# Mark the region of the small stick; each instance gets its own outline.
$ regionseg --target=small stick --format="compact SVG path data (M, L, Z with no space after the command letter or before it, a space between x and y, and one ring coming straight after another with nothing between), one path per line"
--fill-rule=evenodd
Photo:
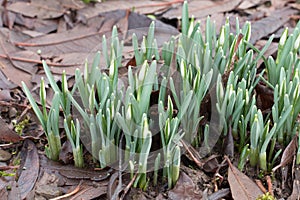
M71 192L61 196L50 199L51 200L58 200L69 197L75 194L80 190L81 182L80 182L78 186L72 191Z
M13 169L17 169L21 166L17 165L15 166L0 166L0 170L6 171L7 170Z
M1 54L0 53L0 58L6 58L10 60L14 60L24 62L31 63L42 64L42 61L38 60L28 59L29 58L15 57L11 56L13 57L11 57L7 55ZM46 60L46 64L50 66L59 67L68 67L80 65L81 64L63 64L48 62Z
M83 39L94 36L101 34L104 34L108 32L109 31L104 31L102 32L96 32L88 33L84 35L82 35L72 38L68 38L58 41L53 42L39 43L33 43L19 42L15 42L14 45L19 46L26 47L30 47L47 46L56 45L61 44L66 42L70 42L78 40Z
M171 5L177 3L182 3L185 1L183 0L175 0L168 2L158 3L147 5L142 5L134 7L137 8L151 7L166 6Z
M266 180L268 187L268 191L273 197L274 195L273 190L272 181L270 176L266 176Z
M203 167L203 163L196 158L190 150L189 148L183 140L181 140L181 144L182 143L184 147L187 151L193 160L197 165L198 167L202 168Z
M17 123L19 123L31 108L32 107L26 107L20 115L17 120Z
M26 105L13 102L0 101L0 106L15 106L21 108L27 108L27 107L31 108L31 106Z
M122 195L121 194L120 200L123 200L125 198L125 194L126 195L133 184L138 174L136 173L129 183L124 189Z
M265 187L263 185L261 181L261 180L256 179L255 181L257 185L263 193L266 193L267 191Z

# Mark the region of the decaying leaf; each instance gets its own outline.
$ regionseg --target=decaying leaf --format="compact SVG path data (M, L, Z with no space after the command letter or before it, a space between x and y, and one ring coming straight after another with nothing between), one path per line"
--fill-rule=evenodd
M20 191L21 199L25 199L28 194L30 193L33 188L38 177L39 171L39 159L37 149L34 143L30 140L25 140L22 151L21 152L22 162L21 160L22 165L20 175L18 181L18 187Z
M36 17L44 19L56 18L62 16L65 11L59 1L53 1L37 0L33 0L29 3L30 2L16 2L8 6L7 9L14 12L30 17Z
M107 191L107 187L106 186L98 187L86 185L83 185L78 193L72 196L72 199L74 200L91 199L100 198L100 196L105 195Z
M0 101L7 101L7 102L13 99L12 98L12 97L10 93L10 90L6 89L2 89L4 90L0 90ZM0 89L1 87L1 82L0 84ZM1 74L1 70L0 72Z
M254 200L259 196L263 194L262 192L256 184L247 176L241 172L232 164L228 158L229 157L224 157L226 158L229 165L228 172L228 180L230 187L233 199L238 200L242 199L247 200Z
M208 190L206 189L203 193L203 199L212 200L217 200L227 198L230 193L230 189L228 188L224 188L226 189L217 190L219 191L212 193L214 194L208 195L207 192Z
M230 0L216 1L204 0L199 3L199 1L193 0L195 1L190 1L188 5L189 9L189 15L194 17L197 18L205 17L213 13L219 13L224 12L231 11L237 7L235 6L238 6L241 1L242 0ZM182 10L182 6L178 6L178 7L171 9L163 15L163 17L168 19L181 18Z
M30 81L31 75L26 72L26 70L20 70L13 65L12 60L10 56L11 53L19 51L18 50L18 48L13 45L11 41L18 40L22 40L27 38L15 31L9 30L6 28L0 28L0 69L2 72L5 76L0 75L2 79L2 77L6 77L7 81L3 81L5 84L11 82L15 83L13 84L14 88L17 85L21 86L21 81L23 80L30 87L31 87L31 83ZM0 82L1 84L1 79Z
M290 163L295 155L297 150L298 142L298 134L293 137L295 138L293 138L285 149L282 155L280 164L274 167L272 170L274 172L279 168L283 167Z
M10 184L11 190L9 190L8 199L8 200L15 199L24 199L22 198L21 197L21 188L20 190L19 186L15 180L12 180ZM2 196L1 197L2 199Z
M107 179L110 177L113 170L111 169L104 169L100 171L96 171L89 169L81 169L74 167L76 166L64 165L53 163L52 166L49 166L49 169L54 168L59 168L58 172L63 176L69 179L82 179L94 181L102 181Z
M216 155L212 155L206 159L204 159L206 160L202 162L204 163L203 166L203 170L206 172L212 173L216 172L216 171L219 167L220 163L219 165L219 162L217 158L220 156Z
M192 199L200 199L202 198L202 194L197 193L195 190L195 186L192 180L188 175L183 172L180 172L180 176L174 188L168 192L169 199L173 200Z
M289 20L291 15L292 15L298 12L297 11L288 7L286 7L275 11L271 13L271 15L255 22L251 25L252 32L251 35L250 43L254 44L260 39L269 35L273 33L277 30Z
M162 12L160 11L166 10L171 7L174 2L171 1L173 0L163 1L152 1L146 0L142 1L136 0L131 0L129 4L128 1L120 0L122 1L106 1L100 4L97 4L93 7L86 7L78 11L78 15L87 19L92 18L96 16L100 13L103 13L112 11L116 9L116 8L124 10L130 9L131 11L134 7L135 12L143 14L148 14L158 12ZM170 1L170 3L167 2Z
M8 197L8 193L7 189L6 189L9 184L9 182L4 180L0 179L0 194L3 199L4 200L6 200Z
M289 197L288 200L299 200L300 198L300 171L298 167L299 166L295 167L295 170L294 175L295 173L293 184L293 189L292 193Z
M223 146L225 155L230 156L228 157L233 157L234 155L234 142L232 132L232 128L233 127L229 126L229 130L226 136L225 137L224 144Z
M19 142L23 140L23 138L16 133L8 127L8 126L2 118L0 116L0 128L1 126L0 133L0 141L3 142Z
M87 19L86 25L78 24L73 29L61 32L44 35L28 39L21 37L15 37L8 45L9 48L3 53L2 57L5 63L6 67L2 69L5 75L15 83L20 84L20 80L28 79L26 83L29 88L33 88L30 85L30 76L35 73L37 69L36 65L41 63L41 58L47 61L53 73L61 74L64 69L67 74L73 75L76 68L83 69L86 58L91 63L96 52L101 50L102 35L106 35L108 42L110 42L111 31L114 25L117 25L121 40L126 36L130 37L134 32L141 41L142 37L147 34L149 26L152 20L146 16L124 10L117 10L108 13L104 13L88 20ZM171 26L156 20L155 36L159 47L173 35L178 35L178 30ZM129 52L132 52L131 43L129 47L123 49ZM104 59L101 59L101 67L104 67ZM12 30L6 34L15 34ZM22 77L15 78L19 73ZM130 39L125 38L126 40L131 41ZM20 49L24 47L25 51ZM36 52L39 52L38 56Z
M253 7L260 5L266 2L266 0L249 0L245 1L241 1L243 2L238 6L238 9L243 10Z
M67 141L63 143L59 156L59 160L63 162L64 164L68 164L73 163L74 158L73 157L72 148L71 144L69 140L67 140Z
M9 80L7 78L0 69L0 89L12 89L17 87L17 85L13 83Z
M33 63L35 62L29 63L31 62L25 62L21 60L12 59L12 63L14 67L18 68L19 70L24 71L30 74L35 74L38 70L37 66L35 66L39 63ZM19 51L10 53L10 57L16 58L25 58L29 60L34 60L38 62L40 60L40 56L36 53L31 51L26 51L27 50L23 51Z

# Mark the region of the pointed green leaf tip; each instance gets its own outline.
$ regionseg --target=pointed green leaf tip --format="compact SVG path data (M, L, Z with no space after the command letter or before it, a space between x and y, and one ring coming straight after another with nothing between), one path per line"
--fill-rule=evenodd
M182 33L183 35L187 35L188 33L189 25L189 21L188 6L187 1L184 1L182 13Z

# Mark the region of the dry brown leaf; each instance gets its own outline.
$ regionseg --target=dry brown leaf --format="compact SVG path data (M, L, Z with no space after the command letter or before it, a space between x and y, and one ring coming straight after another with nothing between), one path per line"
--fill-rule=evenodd
M295 9L300 10L300 4L298 3L292 3L294 4L290 4L291 7Z
M189 10L189 16L193 16L196 18L200 18L205 17L212 14L225 12L234 10L239 4L240 4L241 0L226 0L220 1L202 0L200 1L194 0L189 2L188 6ZM163 17L168 19L181 18L182 14L182 6L178 6L178 7L171 9L164 14L163 13Z
M4 28L0 29L0 34L4 36L0 40L1 44L0 53L0 69L7 78L20 87L23 80L30 89L34 88L31 81L32 76L36 73L37 65L41 66L41 60L44 59L52 69L52 72L59 75L64 69L68 75L73 75L76 68L82 69L87 58L89 63L91 63L96 52L101 49L102 36L105 34L109 43L113 25L118 25L118 31L123 37L129 36L126 40L131 41L130 37L134 31L140 40L148 33L148 28L152 20L143 15L123 10L117 10L112 12L102 14L87 20L85 25L79 23L71 30L34 37L30 38L26 35L16 31L10 30ZM156 27L155 34L157 41L159 47L173 35L177 35L179 33L177 29L156 20ZM52 20L31 19L24 17L28 27L35 20L41 25L37 26L34 22L33 30L37 33L46 31L43 28L52 26ZM9 84L3 81L2 88L7 88ZM128 52L132 52L131 43L129 48L123 48ZM57 23L52 27L57 28ZM103 59L101 65L104 66ZM42 53L37 54L38 50ZM46 26L49 21L50 25Z
M9 182L4 180L0 179L0 195L3 200L7 200L8 198L8 192L6 188L9 184Z
M282 155L280 164L274 167L272 170L274 172L279 168L283 167L290 163L293 159L293 158L296 153L298 145L298 134L293 137L295 138L293 138L285 149Z
M22 141L24 139L16 133L10 129L3 119L0 116L0 128L1 126L0 133L0 141L3 142L13 142L13 143Z
M0 69L5 76L6 76L8 80L19 86L21 86L21 81L24 81L30 88L31 86L31 76L29 73L25 72L27 70L21 70L13 66L12 60L8 59L12 57L8 56L13 52L15 52L19 51L19 49L13 45L11 41L18 40L22 40L26 38L25 36L21 34L11 30L9 30L5 28L0 28ZM32 63L28 63L31 65L32 67Z
M128 33L127 35L131 36L134 31L140 40L142 36L147 34L149 26L152 20L142 15L126 11L117 10L94 18L87 22L89 26L78 26L78 27L68 31L59 33L55 33L33 38L23 42L17 42L16 45L23 47L28 50L35 52L39 50L41 51L41 57L51 59L52 63L56 63L62 66L66 65L69 67L60 67L52 72L56 73L60 73L64 70L68 70L67 74L73 74L75 69L82 67L87 57L89 61L91 61L96 52L101 49L102 36L105 35L109 43L111 32L113 26L122 23L123 27L119 26L118 29L121 35ZM163 24L162 22L157 21L156 26L155 36L157 40L158 46L160 46L172 36L170 35L175 35L179 33L176 29L168 25ZM131 51L134 49L126 49Z
M292 193L288 199L289 200L299 200L300 198L300 173L299 166L296 166L295 169L294 175L295 174L293 182L293 188Z
M230 187L233 199L238 200L242 199L245 200L254 200L259 196L263 194L262 192L256 184L247 176L241 172L233 165L232 164L228 158L229 157L224 157L226 158L229 165L228 172L228 180Z
M246 9L260 5L266 2L268 0L246 0L248 1L243 1L238 7L238 9L244 10Z
M25 16L31 17L32 18L36 17L44 19L48 19L57 18L63 15L65 11L59 1L55 1L35 0L31 0L31 2L16 2L11 4L7 6L7 9L16 13L19 13Z
M275 11L270 14L270 16L264 18L253 23L252 23L251 27L252 31L251 36L250 43L254 44L260 39L269 35L273 33L286 23L290 18L290 16L297 13L297 11L291 8L287 7L283 8Z
M96 181L102 181L108 179L111 175L112 169L110 170L104 169L100 171L96 171L88 169L80 169L73 166L59 165L56 166L60 166L59 173L63 176L70 179L82 179ZM50 168L52 167L51 165ZM54 165L53 167L55 167Z
M72 148L71 144L69 140L68 140L64 142L62 146L61 150L59 154L59 160L63 162L65 164L69 164L73 163L74 160Z
M30 63L18 60L16 60L12 59L12 63L14 67L18 68L18 69L26 72L30 74L34 74L38 71L37 64L38 63ZM26 51L19 51L10 53L10 57L14 57L25 58L27 59L39 61L40 60L40 56L36 53L31 51L24 50Z
M113 195L114 197L116 192L117 193L119 194L121 188L118 188L118 183L119 173L121 172L116 172L112 174L109 180L107 188L107 195L108 199L112 199Z
M38 177L40 164L39 166L39 158L36 146L35 145L31 140L25 140L24 144L23 145L21 159L23 160L21 161L22 165L20 169L22 169L21 173L18 180L18 187L20 191L21 199L25 199L28 194L30 193L33 188Z
M87 6L84 8L78 11L78 15L87 19L92 18L102 13L108 12L112 11L116 9L126 10L128 9L132 10L134 7L134 11L138 13L145 14L149 14L153 13L160 12L169 8L173 5L167 3L170 2L172 3L173 0L163 1L165 2L159 1L152 1L146 0L142 1L138 0L131 0L129 4L128 1L122 0L118 0L120 1L107 1L100 3L94 5L96 6Z
M12 180L10 184L11 190L9 192L8 196L8 200L16 199L20 200L18 199L22 199L21 197L20 190L19 186L15 180L13 180L13 182Z
M220 165L218 159L216 159L220 156L216 155L212 155L206 159L204 159L206 160L202 162L204 163L203 166L203 170L206 172L211 173L215 173L218 169Z
M274 42L273 41L267 50L264 54L264 55L267 59L270 56L276 57L275 56L274 54L277 52L278 47L278 43ZM258 40L255 45L260 51L267 43L267 40ZM257 62L257 66L260 67L263 62L264 62L263 59L261 59Z
M0 89L12 89L17 87L17 85L13 83L9 80L7 78L1 70L1 58L0 60Z
M213 200L226 199L226 196L227 198L230 194L230 189L228 188L224 188L226 189L221 189L215 192L208 196L207 191L206 189L205 192L203 194L203 199ZM205 195L207 196L204 196Z
M281 8L285 6L288 2L287 0L271 0L271 3L272 7L277 8Z
M191 199L200 199L202 198L202 194L196 193L195 190L195 185L192 180L188 175L181 171L180 174L180 176L174 188L168 192L168 196L170 200L174 200Z
M107 191L107 187L105 186L101 186L97 187L93 186L83 185L81 191L80 191L76 194L73 197L72 195L72 200L92 199L96 199L103 195L105 195Z
M62 53L81 52L90 52L100 41L100 36L105 33L109 32L112 29L108 29L100 33L95 28L91 27L86 27L79 30L73 29L72 30L60 33L47 34L47 35L30 39L24 42L20 42L14 43L18 46L23 47L34 52L41 51L41 54L51 55L58 55ZM101 21L98 22L101 23Z
M11 99L12 101L12 97L10 91L11 90L6 89L2 89L1 91L0 89L0 101L4 101L9 102ZM0 87L1 89L1 84Z
M228 129L229 129L229 130L226 136L225 137L223 146L224 154L232 158L234 155L234 142L232 132L232 128L230 125Z

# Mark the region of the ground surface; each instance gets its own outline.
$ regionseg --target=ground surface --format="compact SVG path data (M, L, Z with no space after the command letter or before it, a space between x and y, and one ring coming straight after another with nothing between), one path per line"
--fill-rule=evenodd
M159 47L173 35L178 35L180 24L178 20L181 16L182 0L154 1L108 1L101 3L85 4L78 0L59 0L55 1L35 0L16 0L10 1L0 0L0 128L0 199L59 199L66 195L65 199L106 199L113 196L117 183L118 173L110 168L98 170L91 167L87 169L78 169L72 166L72 161L70 145L65 144L60 158L62 162L54 162L47 159L44 154L45 137L21 89L21 80L38 96L40 78L44 75L41 64L41 60L45 60L57 76L57 82L63 70L69 75L73 75L76 68L82 68L86 58L90 63L96 51L101 50L101 40L103 35L110 36L112 28L115 24L125 42L123 62L125 66L132 57L131 36L134 31L140 39L146 34L151 21L146 15L150 15L156 17L156 36ZM180 177L175 188L168 190L166 185L161 185L154 187L150 185L146 192L133 188L126 192L125 199L226 199L239 199L239 194L245 187L251 193L257 194L261 193L259 187L273 193L278 198L284 198L295 199L299 198L299 175L298 168L292 165L275 174L263 174L259 177L259 171L246 167L244 174L235 168L235 159L231 162L216 150L210 157L201 159L196 158L192 159L189 152L182 156L182 164ZM259 48L263 46L271 34L275 34L275 38L265 56L272 55L276 52L277 43L285 26L293 29L299 18L300 5L296 1L272 0L251 0L247 1L235 0L197 0L189 1L190 16L194 16L198 20L204 21L209 14L215 22L218 30L228 17L234 23L237 16L241 24L247 21L252 22L252 32L251 43ZM265 91L258 93L264 104L267 97ZM130 180L125 174L123 180L124 187L129 184ZM47 99L51 99L53 94L49 90ZM90 156L86 152L86 160L91 161ZM18 123L19 133L14 125ZM70 86L72 86L72 78L70 78Z

